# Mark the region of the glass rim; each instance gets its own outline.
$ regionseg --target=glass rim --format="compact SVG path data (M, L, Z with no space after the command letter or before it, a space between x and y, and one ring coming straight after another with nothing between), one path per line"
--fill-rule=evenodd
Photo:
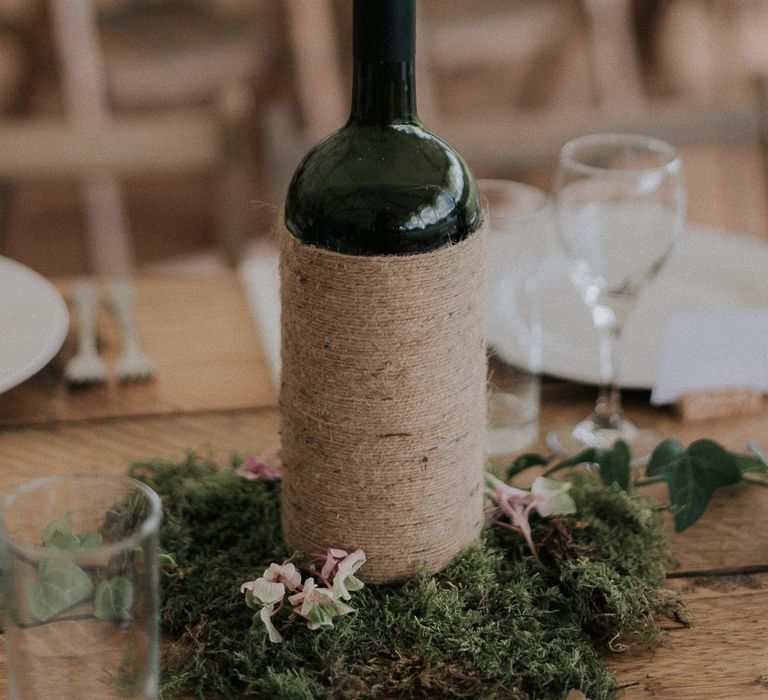
M480 197L481 207L484 213L484 217L491 217L523 219L536 216L552 208L553 200L550 194L540 188L526 183L500 178L478 178L476 181ZM494 214L491 210L486 192L493 192L504 196L512 189L521 190L528 194L540 197L540 202L534 208L518 213L511 211Z
M47 476L31 480L18 487L0 501L0 541L7 544L15 551L33 559L69 559L73 560L90 559L96 557L111 557L131 549L148 536L159 530L162 517L162 502L158 494L146 484L132 477L120 475L77 473L79 474ZM112 543L85 550L66 550L30 544L21 541L9 534L6 527L6 516L10 509L24 497L51 485L78 481L97 481L123 485L143 495L150 505L150 512L130 535Z
M571 139L562 146L559 159L561 165L585 174L606 174L635 176L642 173L665 172L673 172L680 169L682 161L679 151L672 145L661 139L645 135L633 133L608 132L584 135ZM609 168L592 165L580 161L576 156L576 152L586 146L602 145L606 146L625 145L644 149L664 157L665 161L658 165L645 167L627 168Z

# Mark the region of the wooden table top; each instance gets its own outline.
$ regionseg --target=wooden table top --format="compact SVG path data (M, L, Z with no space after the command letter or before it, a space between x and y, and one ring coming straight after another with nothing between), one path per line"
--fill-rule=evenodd
M180 458L186 448L205 450L224 461L232 452L259 452L277 443L278 422L275 393L264 364L264 356L237 275L229 273L202 278L145 278L137 280L137 322L148 353L159 366L158 378L150 384L121 386L112 382L103 387L69 390L63 382L62 367L74 350L70 338L52 363L35 377L0 396L0 496L33 477L74 472L124 473L130 461L155 457ZM664 646L653 651L634 650L607 658L622 684L628 684L627 698L669 698L699 700L706 698L768 698L768 532L765 527L768 510L768 489L738 485L719 492L703 519L673 541L674 567L670 570L668 585L682 590L696 625L689 629L669 629ZM701 437L714 438L729 448L742 451L750 438L768 450L768 412L750 418L726 419L688 426L677 421L669 411L651 408L643 394L627 396L627 412L640 424L654 427L665 437L678 437L684 444ZM547 380L543 393L541 435L561 422L573 423L589 412L595 389ZM105 313L99 319L100 344L108 360L116 357L119 339L114 321ZM658 497L664 499L664 488L655 486ZM61 281L58 286L66 293L69 282Z

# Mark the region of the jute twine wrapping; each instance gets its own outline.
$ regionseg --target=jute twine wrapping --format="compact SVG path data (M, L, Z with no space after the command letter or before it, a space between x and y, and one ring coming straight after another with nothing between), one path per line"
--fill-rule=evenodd
M478 536L482 522L486 359L484 343L484 231L478 231L462 242L423 255L363 257L335 253L299 242L283 225L281 233L282 351L281 429L284 472L282 491L282 527L287 544L298 552L321 552L330 547L365 550L368 559L360 574L367 580L377 582L403 580L425 568L437 572Z

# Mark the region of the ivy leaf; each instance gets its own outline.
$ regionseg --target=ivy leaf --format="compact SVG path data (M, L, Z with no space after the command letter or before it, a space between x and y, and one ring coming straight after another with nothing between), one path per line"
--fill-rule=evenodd
M676 531L681 532L691 526L704 512L715 490L722 486L739 482L742 477L738 462L733 454L711 440L699 440L692 443L684 451L678 441L668 440L660 444L653 453L646 472L649 476L662 475L667 482Z
M581 464L599 464L604 457L605 450L598 448L587 448L581 452L564 460L556 465L556 468L552 470L553 472L560 469Z
M133 601L133 590L131 581L124 576L116 576L109 580L102 581L97 588L94 599L94 616L102 620L131 620L131 608Z
M72 511L68 510L66 514L60 518L54 520L50 522L41 535L43 545L47 547L56 546L51 543L58 539L63 540L72 536Z
M45 559L39 563L37 580L29 586L29 610L33 617L41 622L45 622L68 609L88 598L93 591L93 584L89 576L79 567L71 561L64 559Z
M731 453L739 468L742 473L756 473L764 476L768 476L768 465L764 465L761 460L754 456L737 453Z
M508 469L506 475L508 480L520 473L532 467L546 465L550 460L550 458L534 453L528 453L517 457Z
M618 485L622 490L626 491L630 488L631 460L631 455L627 443L622 440L618 440L610 450L600 450L597 456L600 458L597 463L599 467L601 479L606 486L610 486L614 484Z
M48 547L71 551L79 551L97 549L102 543L102 535L99 533L74 534L66 535L56 531L52 536L46 546Z
M756 443L749 441L747 446L752 454L731 453L736 461L739 468L743 475L752 474L759 475L760 479L750 479L750 481L754 481L765 485L768 477L768 458Z
M619 440L611 449L593 447L588 448L577 454L560 462L552 469L544 473L550 474L561 469L582 464L593 464L598 468L603 484L610 485L615 483L624 490L629 490L631 472L630 467L631 457L628 445L623 441Z
M43 543L45 547L73 551L96 549L102 544L102 535L98 533L73 534L72 511L70 510L63 516L53 521L46 527L41 536Z
M684 454L685 450L680 442L675 439L665 439L653 450L645 472L647 476L664 476L663 470L665 466L674 462Z
M576 466L583 464L599 464L604 458L604 452L606 451L599 448L587 448L581 452L568 458L545 470L544 475L549 476L565 468Z

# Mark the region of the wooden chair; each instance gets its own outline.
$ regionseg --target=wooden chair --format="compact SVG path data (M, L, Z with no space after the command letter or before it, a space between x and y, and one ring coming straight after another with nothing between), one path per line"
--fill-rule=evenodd
M281 66L282 85L278 86L277 94L267 107L265 117L267 123L266 130L269 135L267 157L271 186L269 197L277 212L282 205L289 181L296 167L309 148L342 125L348 113L347 88L344 78L344 68L340 56L340 43L339 17L333 0L280 0L282 36L284 47L284 60Z
M668 4L667 14L674 19L684 9L710 16L709 41L689 48L694 56L685 65L699 65L694 58L707 51L722 69L691 76L696 80L688 89L655 96L646 90L629 0L594 0L503 3L483 0L488 9L485 21L476 20L481 3L472 4L472 15L451 18L435 11L425 24L421 42L427 45L431 90L439 95L450 92L454 78L475 61L484 68L481 76L494 75L483 83L484 94L502 93L506 82L522 82L530 70L535 74L540 94L549 99L532 100L521 90L516 91L517 102L503 104L500 109L487 108L482 98L438 112L429 122L464 154L479 175L528 179L546 187L562 143L583 133L603 131L635 131L669 140L681 148L687 166L690 209L695 222L768 235L768 131L768 93L763 75L768 74L768 60L760 67L755 41L750 42L739 67L734 63L740 47L726 19L748 5L754 16L758 3L742 0L714 3L703 0L683 0ZM688 22L666 44L684 54L692 23ZM735 77L753 76L751 89L734 92ZM428 7L443 5L437 0L424 0ZM768 26L768 12L763 4L764 26ZM685 63L678 54L674 66Z
M717 114L725 110L741 109L750 123L748 129L732 129L727 119L718 124L711 138L685 146L683 153L689 174L689 208L698 222L768 236L768 203L765 195L768 190L768 133L765 128L768 117L768 93L765 86L768 73L768 50L765 38L768 27L768 4L753 0L676 0L676 3L661 3L657 13L658 30L654 42L656 71L665 91L679 100L683 95L700 107L690 110ZM692 114L695 124L701 115Z
M32 51L35 18L38 13L35 6L24 0L8 0L0 5L0 115L7 116L19 115L25 111L28 106L32 85L33 64ZM11 188L9 183L0 181L0 251L4 246L4 236L8 219Z
M73 176L81 181L94 271L106 275L128 274L134 267L129 230L119 177L138 172L169 172L209 169L216 171L220 189L216 196L218 244L228 262L235 263L244 244L246 215L252 178L245 128L252 129L256 89L267 85L272 72L273 44L265 35L269 27L217 21L200 2L158 2L129 4L99 18L92 0L49 0L61 71L66 117L30 117L0 120L0 178L11 180Z

